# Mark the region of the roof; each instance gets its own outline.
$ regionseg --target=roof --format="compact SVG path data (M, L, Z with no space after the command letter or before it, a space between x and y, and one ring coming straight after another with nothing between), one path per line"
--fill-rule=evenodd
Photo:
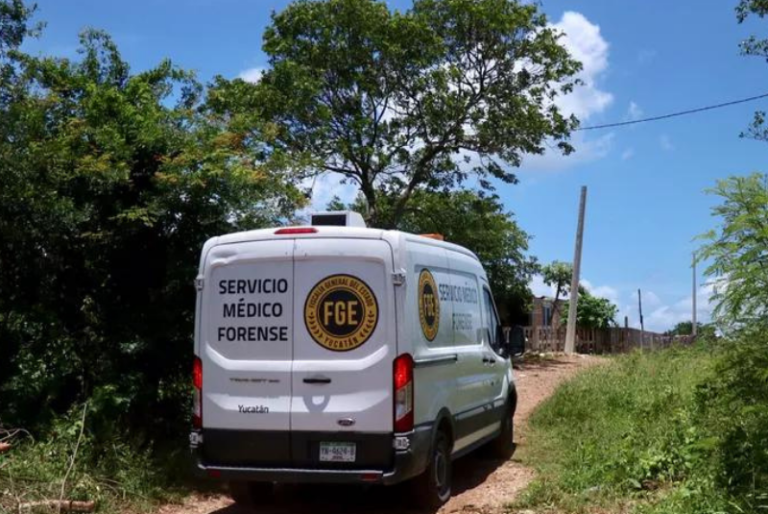
M288 238L302 239L307 238L341 238L364 239L384 239L388 236L395 238L402 237L408 241L453 251L469 256L479 262L479 258L470 250L457 244L395 230L386 230L374 228L349 227L344 226L306 226L289 228L314 228L317 232L306 234L293 234L282 236L275 233L279 230L286 227L278 227L239 232L219 236L212 238L206 242L204 249L217 245Z

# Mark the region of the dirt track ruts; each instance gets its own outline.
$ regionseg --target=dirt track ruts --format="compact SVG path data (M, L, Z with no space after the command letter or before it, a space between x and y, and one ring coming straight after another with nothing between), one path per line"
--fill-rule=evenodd
M471 454L454 462L453 477L453 495L450 501L434 514L463 513L497 514L504 511L504 506L514 499L517 494L529 484L534 475L534 471L522 465L515 455L510 461L491 460L481 455ZM260 507L259 512L269 514L386 514L417 512L409 504L409 497L403 486L365 489L349 486L285 486L278 488L275 504L268 507ZM515 370L519 401L515 419L516 441L519 446L525 444L525 423L537 405L553 393L559 384L571 377L581 369L600 362L600 358L585 356L560 357L527 363ZM188 497L182 504L164 505L156 514L245 514L249 511L236 506L228 496L221 494L198 494Z

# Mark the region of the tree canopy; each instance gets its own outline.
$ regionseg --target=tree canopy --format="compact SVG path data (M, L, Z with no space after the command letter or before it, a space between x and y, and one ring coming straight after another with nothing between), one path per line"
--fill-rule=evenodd
M515 221L512 213L507 212L497 196L469 190L440 192L417 190L395 228L408 232L419 234L440 234L448 241L468 248L475 252L486 270L497 302L507 304L514 310L526 313L526 306L530 299L529 283L538 266L536 259L527 254L530 237ZM360 197L351 207L335 200L327 207L332 210L352 209L360 212L365 209L365 200ZM381 202L382 213L388 216L387 209L394 208L392 203Z
M78 57L69 59L24 53L23 42L42 28L33 24L34 9L19 0L0 0L0 335L5 358L0 359L0 420L38 427L78 402L91 401L92 421L109 420L110 429L141 427L148 433L162 424L172 434L186 422L194 298L193 280L202 242L213 235L288 222L308 202L301 189L302 179L331 172L359 185L361 196L356 206L375 225L419 232L439 232L476 252L488 271L497 299L523 305L529 298L528 284L538 265L528 254L529 237L490 190L494 179L511 182L524 155L541 153L548 144L570 153L568 138L577 121L560 113L554 101L573 87L580 64L570 57L537 5L506 0L416 0L410 10L399 12L376 0L296 1L274 16L263 38L270 66L257 84L217 77L206 88L192 73L164 60L143 72L134 72L105 32L88 29L81 34ZM468 178L476 190L462 190Z
M573 266L569 263L558 261L553 261L552 263L542 266L541 271L541 275L544 283L555 290L555 294L553 302L553 312L560 313L560 301L563 295L569 294L573 271Z
M584 287L580 285L577 307L577 326L581 328L592 328L596 329L607 328L617 325L615 319L618 313L618 307L608 299L599 297L593 295ZM565 302L561 320L563 324L567 324L569 314L568 309L569 302Z
M756 173L745 177L731 177L720 181L708 192L721 198L721 203L712 208L712 214L720 219L718 227L700 236L705 242L697 257L710 262L704 273L712 278L715 287L711 300L716 304L713 313L714 319L724 326L738 327L748 324L764 324L768 305L768 206L768 175Z
M692 321L683 321L677 323L674 327L666 332L667 335L678 336L685 336L693 334L693 325ZM697 322L697 335L700 337L714 337L716 332L715 327L711 324L704 324L700 322Z
M375 226L396 227L414 193L422 188L449 190L473 176L483 188L489 188L492 178L515 183L513 168L519 165L524 154L543 154L547 142L567 154L573 150L567 139L578 121L561 113L553 99L572 90L580 64L571 58L536 3L501 0L415 0L409 11L391 11L383 0L327 0L320 2L298 0L274 16L264 35L264 49L270 65L257 85L251 86L258 101L246 106L236 103L221 107L236 114L240 108L256 109L272 122L267 135L271 157L305 177L331 172L358 185L365 199L368 221ZM218 88L244 87L219 79ZM391 204L391 208L382 209L381 201Z
M19 49L29 30L30 10L17 1L0 1L0 290L0 336L4 352L0 364L0 419L30 426L87 398L102 398L105 410L120 404L119 417L111 417L114 428L125 415L137 425L150 430L158 419L171 424L186 421L189 355L194 309L194 280L201 244L212 235L281 222L303 204L303 196L275 170L268 173L243 142L244 136L202 107L202 87L190 73L164 61L142 73L132 73L113 41L103 32L87 30L80 37L80 57L76 60L31 56Z

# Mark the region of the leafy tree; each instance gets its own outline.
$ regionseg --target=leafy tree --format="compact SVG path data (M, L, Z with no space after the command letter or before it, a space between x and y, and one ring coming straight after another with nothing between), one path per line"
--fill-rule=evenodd
M397 227L412 196L420 189L451 189L473 175L484 189L490 187L492 177L513 184L516 180L512 169L520 164L523 154L543 154L546 140L553 142L565 154L572 152L568 137L577 119L563 116L553 101L557 95L572 91L580 64L571 58L536 3L501 0L415 0L412 8L406 12L390 11L383 0L298 0L274 16L264 35L264 50L271 66L256 85L249 85L261 99L251 105L271 121L269 153L279 164L292 167L305 177L332 172L358 185L366 201L366 215L374 226ZM392 206L385 209L379 204L384 198ZM229 88L222 79L218 86Z
M542 267L541 270L542 279L545 284L555 289L555 294L553 302L553 312L560 314L560 300L561 296L569 293L573 271L572 264L559 261L554 261Z
M768 176L756 173L745 177L733 177L718 181L716 186L707 192L721 197L722 203L712 208L712 214L720 219L719 226L700 237L706 241L699 253L699 258L711 262L704 272L713 278L715 287L711 300L717 302L712 317L725 326L737 327L749 324L764 324L768 305Z
M693 324L690 320L677 323L671 330L666 331L666 335L679 336L693 335ZM704 324L700 322L697 322L697 336L702 337L711 337L715 336L716 331L714 326L711 324Z
M592 328L597 329L608 328L616 325L615 319L619 308L608 299L594 296L584 287L580 285L577 307L577 326L581 328ZM569 311L568 306L569 302L564 302L565 307L562 317L562 324L567 324Z
M716 303L712 318L723 327L744 327L748 325L763 326L768 303L768 294L764 288L768 283L768 272L764 269L768 261L768 175L754 173L745 177L732 177L719 181L708 193L720 196L722 203L712 208L712 215L721 219L718 227L700 236L706 242L700 251L699 258L712 260L704 272L715 279L715 291L711 299ZM736 9L738 22L742 23L752 15L763 19L768 13L768 0L740 0ZM768 40L753 35L740 44L743 55L768 58ZM757 111L748 130L742 136L768 142L768 130L765 126L766 115L764 111Z
M747 20L750 16L756 16L762 19L768 15L768 0L740 0L736 8L737 18L738 22L742 23ZM740 47L742 55L762 58L768 60L768 39L763 38L753 35L741 42ZM766 112L761 110L754 113L752 122L747 130L740 135L762 141L768 141L768 127L765 126L766 118Z
M144 72L133 74L109 36L90 30L81 34L80 60L34 57L18 51L28 16L16 14L16 29L0 32L1 46L0 68L11 71L0 85L0 339L4 353L0 363L0 420L33 428L76 402L92 399L92 421L104 420L104 430L141 427L154 438L176 431L187 416L188 381L195 294L192 284L203 241L216 234L275 223L291 215L304 199L285 177L265 168L254 156L245 133L203 106L202 87L191 74L165 61ZM0 0L0 27L5 27L8 9L20 9L17 1Z
M693 325L692 321L684 321L678 323L671 329L666 332L667 335L674 335L672 336L681 335L692 335L693 331ZM701 328L702 325L699 321L697 324L697 330Z
M408 232L419 234L440 234L448 241L465 247L476 253L486 270L497 304L506 306L508 316L518 318L528 312L527 306L531 298L529 284L532 277L538 270L536 259L527 254L530 236L518 226L511 213L506 211L497 196L468 190L444 192L418 190L414 194L396 228ZM365 201L361 196L352 206L346 206L336 198L328 206L329 211L350 209L363 212ZM387 215L386 209L395 208L391 203L381 202L382 212Z
M399 223L397 228L411 233L440 233L448 241L465 247L475 252L486 270L497 303L505 305L511 303L518 309L525 311L524 306L532 299L528 284L538 268L536 259L527 255L530 236L518 226L511 213L507 212L497 196L468 191L432 192L422 190L415 193Z

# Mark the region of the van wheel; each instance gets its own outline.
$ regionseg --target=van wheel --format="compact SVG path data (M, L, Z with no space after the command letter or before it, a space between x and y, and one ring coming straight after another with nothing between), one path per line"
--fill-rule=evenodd
M507 460L512 457L515 449L514 438L514 425L513 420L516 405L514 401L510 401L501 422L501 431L499 435L496 439L492 441L491 447L492 453L494 457Z
M451 496L452 467L451 458L451 447L449 438L444 431L440 431L437 435L432 452L429 465L424 473L414 479L412 483L414 498L418 506L427 509L433 509L442 506Z
M229 482L230 493L233 500L239 505L245 507L252 507L271 503L273 499L274 487L272 483L266 482L238 482Z

